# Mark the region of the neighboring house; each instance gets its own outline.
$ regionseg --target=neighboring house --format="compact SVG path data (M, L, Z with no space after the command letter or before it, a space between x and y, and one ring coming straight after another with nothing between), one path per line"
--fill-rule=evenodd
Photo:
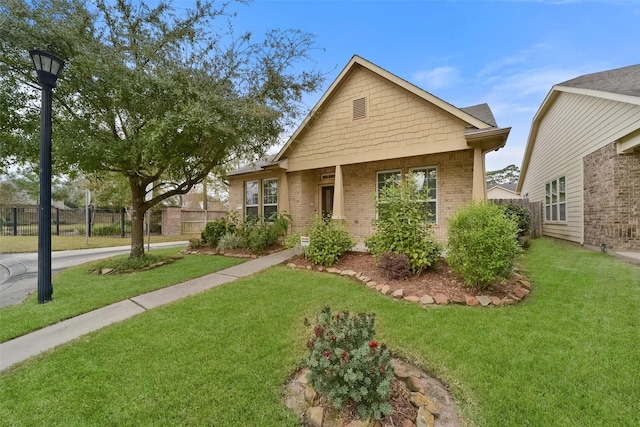
M521 197L516 192L517 183L507 183L505 184L492 184L487 187L487 199L495 200L498 199L520 199Z
M448 218L457 208L473 199L486 199L484 161L486 153L503 147L511 128L498 128L488 106L484 104L466 108L457 108L360 57L354 56L278 154L263 161L228 173L230 186L229 209L240 211L242 219L249 215L267 216L274 211L290 213L293 218L293 231L303 231L316 215L330 216L335 220L343 221L351 235L361 241L373 232L372 221L376 216L375 196L388 178L398 179L413 171L422 185L428 186L425 205L434 215L436 237L445 241Z
M626 67L582 76L554 86L534 117L523 162L517 191L526 199L543 202L545 214L542 234L583 244L598 246L604 244L613 249L640 249L640 65Z

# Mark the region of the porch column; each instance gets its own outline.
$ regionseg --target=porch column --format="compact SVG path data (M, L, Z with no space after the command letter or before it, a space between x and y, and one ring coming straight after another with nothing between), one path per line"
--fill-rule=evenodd
M284 171L281 173L280 180L279 193L278 197L279 211L281 213L285 212L290 214L289 200L288 177L287 173L288 172Z
M484 163L484 154L481 148L477 147L474 150L473 179L472 190L472 199L480 201L486 200L485 168Z
M343 182L342 173L340 165L336 165L335 170L334 192L333 209L332 219L342 220L345 219L344 212L344 205Z

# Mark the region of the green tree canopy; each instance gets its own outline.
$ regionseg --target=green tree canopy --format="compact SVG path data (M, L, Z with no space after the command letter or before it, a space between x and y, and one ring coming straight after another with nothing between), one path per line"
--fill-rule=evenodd
M5 166L10 162L34 162L38 154L39 89L28 53L29 49L46 47L67 61L54 95L53 153L56 171L76 168L88 174L117 173L127 180L131 191L132 215L132 258L143 254L143 214L152 206L170 197L185 193L205 178L209 172L231 160L259 156L276 143L281 132L303 113L301 101L303 95L318 88L323 76L317 71L302 70L313 45L313 36L298 30L272 30L256 42L250 33L234 36L228 4L214 5L213 1L196 1L190 9L174 9L170 2L162 0L154 6L131 0L98 0L93 4L79 0L6 0L0 8L0 126L0 158Z
M486 174L486 180L488 185L503 184L514 184L518 182L520 171L518 167L514 165L510 165L502 169L494 171L488 171Z

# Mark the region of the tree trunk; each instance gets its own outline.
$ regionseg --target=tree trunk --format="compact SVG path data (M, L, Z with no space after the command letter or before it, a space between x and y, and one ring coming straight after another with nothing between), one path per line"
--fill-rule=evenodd
M140 184L136 182L134 178L130 178L130 183L132 194L132 212L131 219L132 223L131 234L131 247L130 258L137 258L144 255L144 218L147 207L144 200L144 187L141 188Z

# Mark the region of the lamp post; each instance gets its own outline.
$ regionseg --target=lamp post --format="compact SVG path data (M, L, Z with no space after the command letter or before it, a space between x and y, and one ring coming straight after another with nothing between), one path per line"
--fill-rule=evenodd
M40 157L40 169L38 237L38 303L42 304L51 300L53 291L51 276L51 151L52 115L52 90L55 86L59 75L65 62L48 51L32 50L30 52L41 88L41 118Z

